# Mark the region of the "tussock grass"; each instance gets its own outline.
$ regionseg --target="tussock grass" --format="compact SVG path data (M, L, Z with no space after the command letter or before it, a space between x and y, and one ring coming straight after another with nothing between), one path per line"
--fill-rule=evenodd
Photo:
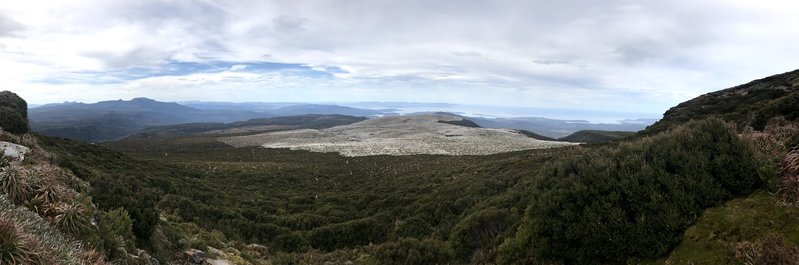
M82 205L75 203L61 203L56 207L56 211L59 213L55 219L55 223L61 230L74 235L78 235L87 228L88 224L87 210Z
M6 196L0 195L0 220L7 220L14 225L19 236L29 241L29 259L37 258L40 262L37 264L82 264L81 244L69 238L51 226L37 214L23 207L14 205Z
M19 232L13 222L7 219L0 219L0 264L32 264L37 261L40 254L36 252L35 245L33 242L23 237Z
M18 203L22 203L27 202L30 198L30 194L31 192L30 187L17 171L14 168L8 167L0 170L0 191L8 196L13 202Z
M795 205L799 204L799 149L795 149L786 155L783 161L783 169L781 175L778 193L781 198L783 203L788 204Z

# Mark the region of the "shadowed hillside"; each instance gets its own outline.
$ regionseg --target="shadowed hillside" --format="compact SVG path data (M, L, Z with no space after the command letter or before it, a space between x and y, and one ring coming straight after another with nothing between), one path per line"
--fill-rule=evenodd
M635 134L635 132L615 131L584 130L573 133L573 134L559 139L557 140L570 142L589 143L607 142L612 141L620 140Z
M664 118L646 129L646 133L656 133L694 119L699 119L710 116L717 116L723 119L734 123L739 126L750 126L757 130L763 130L769 119L778 116L783 116L787 119L793 121L799 118L799 70L788 72L753 81L746 84L706 94L685 102L681 103L665 112Z

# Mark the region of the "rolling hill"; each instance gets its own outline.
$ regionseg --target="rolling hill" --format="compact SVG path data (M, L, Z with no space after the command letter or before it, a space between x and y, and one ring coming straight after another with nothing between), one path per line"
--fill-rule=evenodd
M261 133L271 131L289 130L298 129L322 129L359 122L368 118L333 114L334 115L306 114L306 115L251 119L250 120L226 123L191 123L149 127L139 131L126 138L140 138L174 136L200 134L233 135Z
M59 104L52 104L30 109L29 114L31 125L33 130L46 135L75 139L88 142L99 142L119 139L149 126L173 124L192 122L228 122L268 116L267 114L252 112L217 110L200 110L173 103L160 102L145 98L137 98L127 101L105 101L92 104L75 103Z
M636 134L635 132L619 131L611 131L589 130L582 130L561 138L557 140L561 141L583 143L594 143L615 141L623 139L631 136Z
M657 133L691 120L712 116L716 116L728 121L733 122L740 127L750 126L757 130L763 130L769 119L778 116L782 116L791 121L799 118L799 74L799 70L775 75L730 88L709 93L679 104L665 112L663 118L646 129L648 133Z

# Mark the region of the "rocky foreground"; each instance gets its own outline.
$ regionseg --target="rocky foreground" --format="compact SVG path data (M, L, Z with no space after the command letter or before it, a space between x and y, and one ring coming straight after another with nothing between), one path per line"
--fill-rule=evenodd
M420 115L381 117L360 122L321 130L308 129L273 132L244 136L219 138L221 142L237 147L248 146L261 146L269 148L289 148L293 150L307 150L315 152L337 152L345 156L394 155L432 154L449 155L484 155L514 151L558 147L571 145L575 143L537 140L521 134L517 130L477 128L444 123L440 121L456 122L461 120L461 116L437 115Z

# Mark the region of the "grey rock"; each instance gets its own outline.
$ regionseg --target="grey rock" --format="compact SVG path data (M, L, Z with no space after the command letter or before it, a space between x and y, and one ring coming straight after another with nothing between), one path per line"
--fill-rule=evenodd
M11 143L10 142L0 141L0 150L2 150L4 157L8 158L13 161L15 160L20 162L24 161L25 155L29 152L29 148L24 146Z
M184 255L185 257L187 262L189 262L189 264L203 264L203 263L207 257L206 253L202 251L195 249L190 249L186 251L185 250Z

